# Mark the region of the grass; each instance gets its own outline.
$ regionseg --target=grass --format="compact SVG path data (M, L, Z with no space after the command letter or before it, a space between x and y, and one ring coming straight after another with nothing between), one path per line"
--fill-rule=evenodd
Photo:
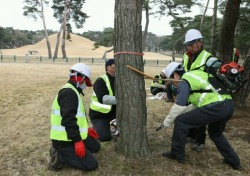
M0 90L0 142L1 146L0 153L0 176L12 176L16 175L20 176L35 175L41 176L68 175L76 176L85 175L91 176L108 175L146 175L150 176L155 175L174 175L187 176L192 175L196 176L217 175L250 175L250 167L249 163L250 153L249 145L250 139L249 105L245 110L239 111L228 123L225 132L227 138L240 157L244 171L234 171L228 166L222 163L222 157L217 150L211 140L207 136L206 143L206 150L200 153L192 151L190 143L186 145L186 157L187 163L184 165L161 157L162 152L170 150L171 142L172 129L163 129L157 132L155 130L165 117L173 103L167 103L162 100L155 100L147 101L148 117L148 140L152 153L152 157L138 158L125 157L116 153L115 148L115 142L106 142L101 144L101 151L95 155L99 162L99 167L96 171L90 172L81 171L70 168L65 168L59 172L52 172L46 169L49 157L49 149L51 144L49 139L50 121L50 112L51 104L58 90L64 85L68 78L68 70L71 64L46 64L12 63L0 63ZM93 80L104 72L103 66L91 66L93 74ZM160 67L145 67L145 72L150 75L154 75L163 69ZM85 106L88 112L90 97L92 90L86 88L84 100ZM150 80L145 80L148 88L150 84ZM149 89L146 93L149 94Z

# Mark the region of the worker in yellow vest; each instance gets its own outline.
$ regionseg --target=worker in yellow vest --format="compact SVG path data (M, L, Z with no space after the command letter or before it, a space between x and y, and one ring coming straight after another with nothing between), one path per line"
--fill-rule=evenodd
M92 153L96 152L100 150L100 144L98 140L99 137L96 131L92 128L88 127L87 118L84 105L82 99L81 94L84 95L82 91L87 87L91 87L92 85L90 78L91 74L90 68L86 65L82 63L77 63L70 68L69 80L59 91L54 100L52 105L51 118L51 123L50 138L52 142L52 146L50 150L50 154L49 169L55 171L61 170L64 165L78 169L90 171L96 169L98 166L98 162Z
M240 160L237 154L230 145L226 138L223 134L227 121L232 117L234 109L234 104L231 95L227 94L219 94L215 88L210 83L208 78L213 76L199 69L193 70L185 73L176 70L181 65L173 61L166 68L168 74L166 74L167 78L170 78L178 80L182 79L184 81L172 83L177 87L177 96L175 104L171 108L169 113L162 124L165 127L170 127L174 122L174 127L172 139L172 146L170 152L164 152L162 156L177 161L181 163L185 163L185 148L186 138L190 129L197 128L208 125L208 133L210 138L215 144L223 158L223 162L236 170L240 170L241 168ZM190 110L186 110L191 106L195 106ZM188 107L187 104L191 104ZM211 63L210 66L214 64Z
M93 88L93 93L91 99L90 107L89 112L90 119L94 129L96 130L99 135L99 140L102 141L108 141L112 140L112 136L113 136L115 140L118 135L117 130L116 128L116 132L113 128L113 127L116 127L117 122L112 121L116 119L116 108L115 87L115 61L114 59L110 59L106 61L105 65L105 69L106 73L99 77L95 82ZM112 126L112 134L111 131L111 125Z

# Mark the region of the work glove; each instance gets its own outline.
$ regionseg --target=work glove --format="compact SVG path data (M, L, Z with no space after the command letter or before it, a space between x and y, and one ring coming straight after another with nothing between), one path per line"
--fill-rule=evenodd
M75 151L75 155L81 158L83 158L84 157L86 153L84 144L82 140L78 142L76 142L74 143Z
M90 126L88 129L88 135L93 138L95 139L99 139L99 136L97 132L95 132L97 131L92 128Z

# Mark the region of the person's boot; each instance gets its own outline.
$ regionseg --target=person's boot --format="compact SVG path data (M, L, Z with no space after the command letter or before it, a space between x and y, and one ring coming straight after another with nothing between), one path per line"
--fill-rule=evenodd
M202 152L205 148L204 144L195 143L192 147L192 149L193 151Z
M56 172L61 170L62 168L62 164L59 162L57 152L52 146L50 149L50 158L48 166L48 169L52 171L56 171Z

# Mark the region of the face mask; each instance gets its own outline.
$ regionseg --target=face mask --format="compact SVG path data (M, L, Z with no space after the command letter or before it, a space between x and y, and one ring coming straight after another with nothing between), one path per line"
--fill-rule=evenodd
M79 84L79 88L83 89L82 90L86 87L86 83L85 82L81 84Z

